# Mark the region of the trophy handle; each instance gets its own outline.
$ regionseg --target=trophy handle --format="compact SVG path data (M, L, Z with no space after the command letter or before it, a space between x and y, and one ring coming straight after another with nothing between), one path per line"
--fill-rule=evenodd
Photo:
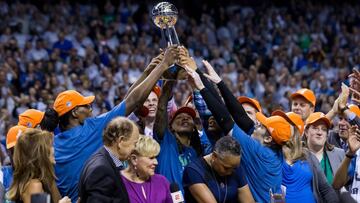
M173 45L174 44L172 40L172 36L171 31L169 27L168 27L165 29L168 37L168 41L170 45Z
M174 41L175 39L175 44L179 44L178 45L180 44L177 33L174 26L171 26L170 28L175 38Z

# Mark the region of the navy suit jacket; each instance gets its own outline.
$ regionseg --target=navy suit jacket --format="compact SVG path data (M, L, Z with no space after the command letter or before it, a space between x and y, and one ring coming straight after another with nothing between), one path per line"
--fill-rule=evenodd
M84 167L80 178L79 185L79 195L81 203L100 203L98 202L107 203L129 203L129 199L127 191L124 184L121 179L120 172L116 167L112 159L109 154L103 146L99 151L92 155L86 163Z

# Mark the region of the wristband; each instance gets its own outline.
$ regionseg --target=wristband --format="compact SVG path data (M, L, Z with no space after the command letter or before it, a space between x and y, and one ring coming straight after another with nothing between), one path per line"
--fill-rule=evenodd
M354 158L355 156L356 155L351 155L347 153L344 155L350 159Z

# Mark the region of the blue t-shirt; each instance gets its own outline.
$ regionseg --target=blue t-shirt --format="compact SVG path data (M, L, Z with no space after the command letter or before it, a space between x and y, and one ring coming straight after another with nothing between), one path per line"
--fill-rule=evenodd
M112 119L116 117L125 115L126 103L122 102L110 111L97 117L86 119L83 125L80 125L56 135L54 139L55 159L56 160L55 171L57 178L57 186L62 196L69 196L73 202L76 202L78 198L78 184L83 166L87 159L101 147L103 146L102 137L103 130Z
M270 202L270 197L269 193L270 189L275 193L281 192L282 174L282 166L283 158L281 150L276 151L262 145L257 141L252 138L248 135L235 124L234 125L232 135L240 144L242 149L242 158L241 162L243 165L244 170L247 175L247 181L255 201L260 202Z
M206 184L209 189L217 201L218 202L228 202L226 203L238 202L238 189L243 187L247 185L246 176L244 171L240 165L231 175L221 177L207 164L205 160L201 157L188 165L185 169L184 173L183 180L185 195L185 202L196 202L195 198L194 198L189 190L190 186L195 184L200 183Z
M2 166L1 169L3 173L3 185L5 189L6 192L9 191L11 185L13 180L13 167L11 166Z
M285 198L287 203L296 203L300 202L307 203L315 203L316 201L313 194L312 189L312 183L313 175L310 167L307 161L298 161L295 162L292 166L288 165L284 160L282 169L283 177L282 183L286 188L286 194Z
M183 172L186 165L187 165L191 162L197 158L197 154L195 150L191 147L183 147L181 152L179 152L178 145L176 139L167 127L164 134L163 140L160 141L160 145L161 149L157 159L158 159L158 165L156 169L157 173L161 174L168 179L170 183L177 183L182 191L183 190L182 183Z

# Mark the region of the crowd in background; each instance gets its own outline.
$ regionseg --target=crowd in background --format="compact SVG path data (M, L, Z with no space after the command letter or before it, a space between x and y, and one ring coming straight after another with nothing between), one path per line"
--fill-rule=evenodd
M93 105L94 116L109 110L122 100L129 87L141 74L151 58L158 54L161 44L160 31L152 22L150 14L152 4L122 2L114 6L109 0L101 7L90 3L84 4L62 1L55 4L48 2L38 6L32 4L16 2L9 3L2 1L0 5L0 31L0 106L1 110L0 133L3 141L9 127L17 122L17 116L26 109L33 108L43 111L52 104L57 94L67 89L75 89L86 96L95 94L96 100ZM341 81L346 81L352 67L360 64L360 25L359 6L345 3L335 6L318 3L291 1L286 7L271 5L255 7L231 5L211 7L204 3L197 14L188 14L179 6L179 17L176 28L181 43L187 47L201 69L201 59L206 59L213 65L236 96L242 95L256 98L261 102L264 112L268 113L279 107L289 111L289 94L302 87L308 87L314 91L318 100L316 109L323 112L328 112L335 99L335 93L340 90ZM175 102L180 106L191 92L190 86L185 82L180 82L174 95Z

